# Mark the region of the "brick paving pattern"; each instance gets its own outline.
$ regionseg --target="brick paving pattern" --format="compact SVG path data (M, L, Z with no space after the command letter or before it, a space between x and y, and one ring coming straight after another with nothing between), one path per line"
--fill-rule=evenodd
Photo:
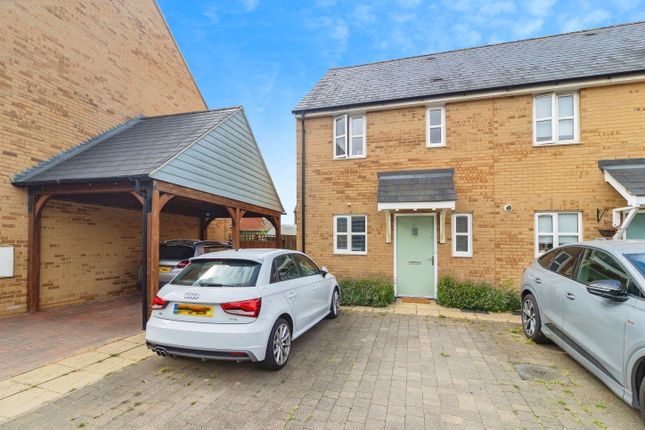
M517 324L467 321L436 317L387 313L346 313L336 320L322 322L294 343L291 360L281 372L267 372L250 363L203 362L191 359L164 359L155 356L26 414L1 426L7 429L46 428L227 428L244 429L267 428L291 428L522 429L566 428L571 429L628 429L641 427L638 414L614 395L600 382L556 347L531 344L520 333ZM512 366L518 362L554 366L572 382L562 384L521 380Z
M141 319L140 302L138 296L126 296L117 298L57 308L31 314L24 314L0 319L0 380L66 357L84 349L99 346L110 340L135 334L141 330Z

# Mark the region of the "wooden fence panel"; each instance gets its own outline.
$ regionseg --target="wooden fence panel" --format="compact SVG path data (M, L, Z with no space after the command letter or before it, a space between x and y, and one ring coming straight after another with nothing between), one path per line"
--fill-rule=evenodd
M275 248L275 236L251 235L243 235L241 239L241 248ZM296 236L282 236L281 239L282 244L281 244L280 248L284 249L288 249L295 250L297 245Z

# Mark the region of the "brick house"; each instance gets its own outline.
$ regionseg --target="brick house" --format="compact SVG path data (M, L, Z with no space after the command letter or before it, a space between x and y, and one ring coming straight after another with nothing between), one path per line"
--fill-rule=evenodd
M227 168L212 147L227 146L222 151L244 154L245 161L235 169L243 174L251 167L272 199L272 214L280 216L280 203L241 107L208 111L207 106L155 1L111 2L88 0L47 0L36 2L0 2L0 50L3 54L0 63L0 303L0 316L135 292L140 266L146 268L147 289L142 289L143 318L145 322L145 303L158 287L159 240L204 237L209 223L217 216L234 219L238 226L242 216L259 216L253 210L268 213L251 202L263 196L250 188L235 202L237 189L198 164L205 162L222 175ZM229 191L212 191L219 186ZM250 182L237 180L236 185Z
M540 38L340 68L330 69L293 110L296 119L298 162L298 206L296 210L299 247L341 277L382 276L394 280L398 296L436 297L437 278L445 274L500 283L510 279L517 288L522 270L534 257L559 244L608 236L645 238L645 215L638 211L645 202L645 53L645 23L635 23Z

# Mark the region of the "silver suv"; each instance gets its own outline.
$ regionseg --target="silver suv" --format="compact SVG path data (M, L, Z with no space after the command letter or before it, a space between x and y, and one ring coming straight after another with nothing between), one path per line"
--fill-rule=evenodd
M168 240L161 243L159 253L159 284L160 288L171 281L182 269L188 265L190 258L202 255L202 254L220 251L233 248L231 243L218 241L180 239ZM139 285L141 285L142 279L142 268L139 269Z
M547 338L558 345L600 379L614 392L633 407L640 408L641 418L645 421L645 241L593 241L567 244L551 250L534 261L523 273L521 290L523 327L525 335L536 342L544 342Z

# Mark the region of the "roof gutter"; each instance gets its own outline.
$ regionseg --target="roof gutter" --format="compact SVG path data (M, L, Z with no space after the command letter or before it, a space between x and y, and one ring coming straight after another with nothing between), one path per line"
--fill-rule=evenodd
M624 84L634 82L645 81L645 70L631 72L600 75L581 78L575 78L552 81L548 81L501 87L496 87L469 91L445 93L433 95L426 95L371 102L357 103L316 108L291 110L296 117L306 112L311 117L329 116L340 112L344 113L354 111L379 110L417 106L435 103L439 104L444 103L521 95L552 91L576 90L582 87L591 87Z

